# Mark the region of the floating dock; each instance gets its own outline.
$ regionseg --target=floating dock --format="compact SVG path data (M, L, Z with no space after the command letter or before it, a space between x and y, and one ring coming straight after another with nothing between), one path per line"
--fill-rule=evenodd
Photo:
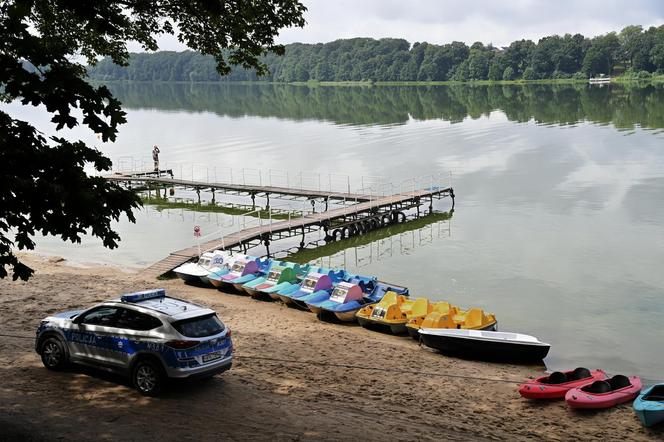
M190 247L172 252L169 256L148 267L143 273L152 277L158 277L169 272L176 267L199 256L200 251L219 249L246 253L248 249L263 244L270 256L269 246L273 240L301 236L300 247L305 247L305 234L323 229L326 240L333 241L346 238L395 223L406 221L405 210L416 209L418 217L422 206L428 202L428 210L433 212L433 200L448 197L452 197L452 209L454 205L454 192L452 187L431 186L425 189L416 189L386 196L378 196L350 193L288 188L272 186L258 186L185 180L148 173L139 174L117 174L105 176L107 180L120 183L126 187L147 186L177 187L194 190L200 195L201 190L213 192L218 192L249 196L254 202L257 195L268 198L266 208L269 212L269 196L306 198L312 200L325 200L326 210L319 213L311 213L300 217L277 221L270 219L255 227L248 228ZM328 200L340 200L355 203L338 208L327 210Z

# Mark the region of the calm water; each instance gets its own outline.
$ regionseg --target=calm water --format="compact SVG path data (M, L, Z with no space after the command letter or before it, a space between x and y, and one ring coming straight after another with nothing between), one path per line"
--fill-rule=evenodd
M291 180L300 172L344 186L344 175L355 189L360 178L398 183L410 177L451 171L457 196L456 210L451 218L444 216L410 227L330 246L297 258L305 260L333 254L327 261L408 286L414 295L448 300L465 307L480 306L498 315L500 329L533 334L554 345L546 364L552 369L578 366L603 367L612 372L636 373L652 379L664 378L663 326L664 294L664 86L612 87L563 86L379 87L374 88L156 84L110 85L125 106L129 116L116 145L100 145L93 135L81 130L70 134L96 144L117 162L147 160L153 143L160 145L162 160L184 175L225 177L233 169L237 181L240 168L289 171ZM40 240L41 250L85 261L99 261L140 266L164 257L169 251L192 244L191 225L200 224L205 233L238 228L228 215L195 213L184 209L164 209L148 204L135 225L119 223L124 242L118 251L108 252L91 240L73 247L48 238ZM48 131L47 117L33 110L19 111ZM450 200L443 200L435 207L448 211Z

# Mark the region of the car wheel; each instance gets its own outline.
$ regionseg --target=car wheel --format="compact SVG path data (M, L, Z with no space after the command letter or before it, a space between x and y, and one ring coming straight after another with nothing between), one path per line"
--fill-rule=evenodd
M43 364L47 369L54 370L60 370L64 368L68 365L68 356L61 340L55 337L51 337L45 339L42 343L40 351L41 359Z
M165 377L161 368L157 363L150 360L143 360L136 363L132 373L132 379L134 387L142 394L148 396L156 396L161 392L164 383Z

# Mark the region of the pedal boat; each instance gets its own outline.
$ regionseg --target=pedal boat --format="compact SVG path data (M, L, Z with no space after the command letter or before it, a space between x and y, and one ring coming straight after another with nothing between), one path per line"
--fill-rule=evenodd
M332 278L327 274L313 272L308 274L302 282L300 286L296 286L295 290L288 289L287 293L283 291L278 292L280 300L288 305L297 306L296 301L297 299L322 290L326 291L332 288Z
M521 396L527 399L538 400L547 400L564 399L566 394L570 389L583 386L591 383L596 380L603 380L607 378L606 373L602 370L588 370L587 368L579 367L573 370L562 372L557 371L545 376L530 380L520 385L518 390Z
M258 265L257 260L253 260L238 258L233 263L229 272L223 275L219 279L219 283L218 287L226 285L232 285L235 280L244 276L255 274L258 270ZM214 281L211 277L210 281Z
M267 275L272 265L278 264L279 263L269 258L262 259L258 258L255 261L257 266L254 272L244 274L238 277L231 280L230 282L236 290L240 293L245 293L249 294L243 287L246 283Z
M330 274L333 283L333 287L327 291L316 292L301 298L296 302L300 303L304 303L307 308L318 316L322 315L322 305L327 301L329 301L337 286L342 283L356 285L360 283L367 284L378 279L373 276L362 276L349 274L344 271L344 274Z
M253 275L247 275L239 279L232 281L237 290L245 292L255 298L258 294L255 287L265 282L272 269L276 267L287 267L295 265L286 261L279 261L268 259L263 260L258 260L257 262L259 266L257 272Z
M634 411L644 426L649 427L656 425L664 421L664 383L659 383L643 390L635 400L633 404Z
M399 295L408 296L408 289L404 287L393 286L379 281L365 284L361 280L358 285L362 291L363 297L358 300L353 298L344 297L342 301L340 297L330 299L321 304L321 315L332 314L339 320L343 322L357 322L356 314L359 310L368 306L374 305L382 300L386 293L393 292Z
M479 308L472 308L466 311L461 311L458 307L451 305L447 302L437 302L433 304L433 310L425 316L416 316L411 319L406 326L410 336L419 340L419 335L418 330L421 328L440 328L461 329L484 330L495 331L497 326L497 322L494 314L485 314L483 310Z
M275 265L271 267L267 275L262 277L257 278L244 284L242 288L254 298L257 298L265 292L262 291L286 282L297 282L297 271L294 264L288 263L281 263L287 265Z
M565 400L571 408L580 409L598 409L609 408L622 403L629 402L637 398L642 387L642 383L639 377L633 376L628 377L620 374L605 380L597 380L584 386L571 389L565 394Z
M281 295L287 295L293 293L299 289L306 276L311 273L316 273L329 274L330 269L323 267L312 267L308 264L301 267L297 274L298 279L293 282L285 282L277 286L268 288L263 290L266 293L273 299L278 301L281 300Z
M173 271L176 275L186 283L193 284L201 284L207 286L212 286L208 278L209 273L216 268L221 268L229 256L227 252L216 250L217 251L203 253L196 262L188 262L176 267Z
M281 274L276 282L271 280L268 277L263 283L256 285L256 290L261 294L266 295L275 300L279 300L279 296L277 292L288 289L288 288L300 285L305 275L310 272L311 268L310 264L303 265L290 263L287 267L292 269L294 273L290 278L290 271L286 275Z
M407 333L406 325L410 319L416 316L421 316L425 315L431 311L432 307L427 298L410 299L402 295L398 295L394 292L387 292L380 302L376 304L364 307L357 312L356 317L361 326L367 328L378 329L382 331L388 331L395 335Z
M427 346L449 354L466 356L474 359L511 361L518 362L540 362L545 358L550 349L550 344L539 341L536 337L528 335L509 332L501 332L477 330L457 329L419 328L420 342Z
M254 260L257 258L242 254L235 254L228 257L221 266L216 266L212 268L207 276L208 281L210 282L213 287L219 288L223 286L222 276L223 276L229 273L235 261L241 259L250 260Z

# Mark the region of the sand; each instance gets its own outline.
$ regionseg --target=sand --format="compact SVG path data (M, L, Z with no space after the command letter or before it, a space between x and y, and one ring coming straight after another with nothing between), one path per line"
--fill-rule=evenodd
M515 383L451 378L444 374L517 381L541 374L545 368L481 362L447 357L420 346L410 338L377 333L355 326L319 322L313 314L288 308L278 303L257 301L244 296L184 285L180 280L149 282L136 273L109 267L71 266L67 261L30 255L22 255L38 272L28 283L0 280L0 333L32 337L40 319L51 313L88 306L125 292L161 286L170 294L211 306L232 329L236 350L233 369L204 382L174 382L159 399L140 396L123 377L78 367L62 372L46 371L34 349L34 340L0 335L0 440L460 440L643 440L664 439L664 429L646 430L640 425L629 404L598 412L578 412L568 409L563 402L533 403L519 398Z

